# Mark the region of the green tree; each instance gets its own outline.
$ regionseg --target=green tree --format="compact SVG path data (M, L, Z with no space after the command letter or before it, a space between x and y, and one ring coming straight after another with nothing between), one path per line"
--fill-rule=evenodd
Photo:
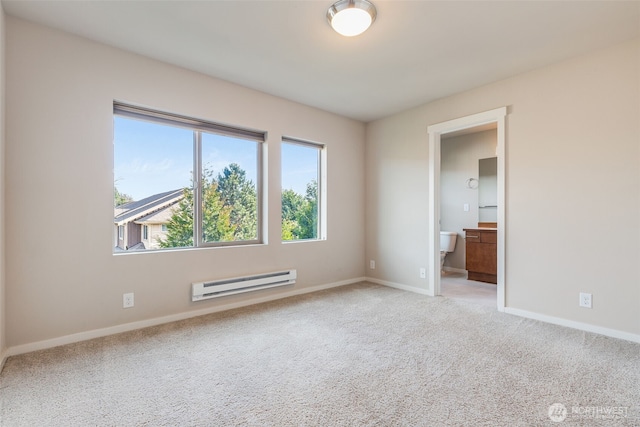
M246 178L246 172L235 163L226 167L217 177L213 177L212 170L204 169L201 186L202 214L202 237L204 242L219 242L245 240L252 240L257 238L257 198L255 186L252 181ZM183 198L177 204L167 225L167 236L159 241L162 248L193 246L194 220L193 183L190 188L185 188Z
M188 247L193 246L193 188L185 188L183 191L183 198L177 204L167 225L167 233L165 238L159 238L159 244L161 248Z
M257 239L257 227L258 223L257 214L257 196L256 188L253 182L247 179L245 171L236 163L233 163L223 169L223 170L217 177L217 188L224 206L230 209L230 213L231 223L234 228L234 240L252 240Z
M305 202L301 210L298 221L301 228L301 239L312 239L318 237L318 186L316 180L312 180L307 185L305 198Z
M133 199L130 195L123 193L121 193L114 185L114 207L116 207L129 202L133 201Z
M291 189L283 190L282 195L282 241L292 240L313 239L318 237L318 190L317 181L313 180L307 184L306 194L303 196Z
M287 241L296 240L296 233L298 226L297 222L291 220L283 219L281 228L282 232L282 241Z
M204 181L202 197L203 205L202 211L203 219L202 229L203 235L203 241L210 242L233 241L236 233L237 225L232 224L232 211L231 207L224 204L219 191L219 183L212 179Z
M303 196L297 193L292 189L287 189L282 191L282 209L282 241L295 240L300 239L301 231L299 222L300 213L305 202L305 200Z

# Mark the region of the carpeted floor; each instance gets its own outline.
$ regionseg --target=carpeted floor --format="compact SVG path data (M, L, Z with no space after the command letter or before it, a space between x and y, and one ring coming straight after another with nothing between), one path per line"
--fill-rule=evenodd
M0 377L0 426L486 426L601 425L620 426L640 425L640 345L499 313L490 307L441 297L433 298L367 283L363 283L235 310L9 358ZM553 417L567 416L561 424L551 421L549 407L555 403Z

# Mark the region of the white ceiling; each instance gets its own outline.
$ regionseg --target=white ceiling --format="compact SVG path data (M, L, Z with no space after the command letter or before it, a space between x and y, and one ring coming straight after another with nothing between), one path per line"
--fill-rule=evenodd
M19 1L1 0L6 13L53 27L110 45L200 72L271 94L363 121L371 121L422 104L635 37L640 35L640 2L602 1L425 1L373 0L378 10L377 20L367 32L358 37L346 38L335 33L326 22L325 13L334 0L226 1Z

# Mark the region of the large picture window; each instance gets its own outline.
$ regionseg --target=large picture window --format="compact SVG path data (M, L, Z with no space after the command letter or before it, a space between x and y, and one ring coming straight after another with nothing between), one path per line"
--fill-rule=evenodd
M266 132L248 130L122 104L114 102L114 229L117 233L115 252L261 243L261 154Z
M323 238L322 220L323 204L323 190L322 161L324 149L323 145L283 137L281 148L282 182L282 241L297 241Z

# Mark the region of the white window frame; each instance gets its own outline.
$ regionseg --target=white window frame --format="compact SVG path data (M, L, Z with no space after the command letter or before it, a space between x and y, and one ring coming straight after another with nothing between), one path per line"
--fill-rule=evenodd
M281 144L288 144L304 146L318 150L318 176L317 180L318 188L318 209L317 237L309 239L283 240L282 243L285 244L303 242L311 242L327 240L327 148L326 144L311 141L293 137L283 136L281 140ZM279 205L282 213L282 201ZM280 172L282 173L282 168Z

